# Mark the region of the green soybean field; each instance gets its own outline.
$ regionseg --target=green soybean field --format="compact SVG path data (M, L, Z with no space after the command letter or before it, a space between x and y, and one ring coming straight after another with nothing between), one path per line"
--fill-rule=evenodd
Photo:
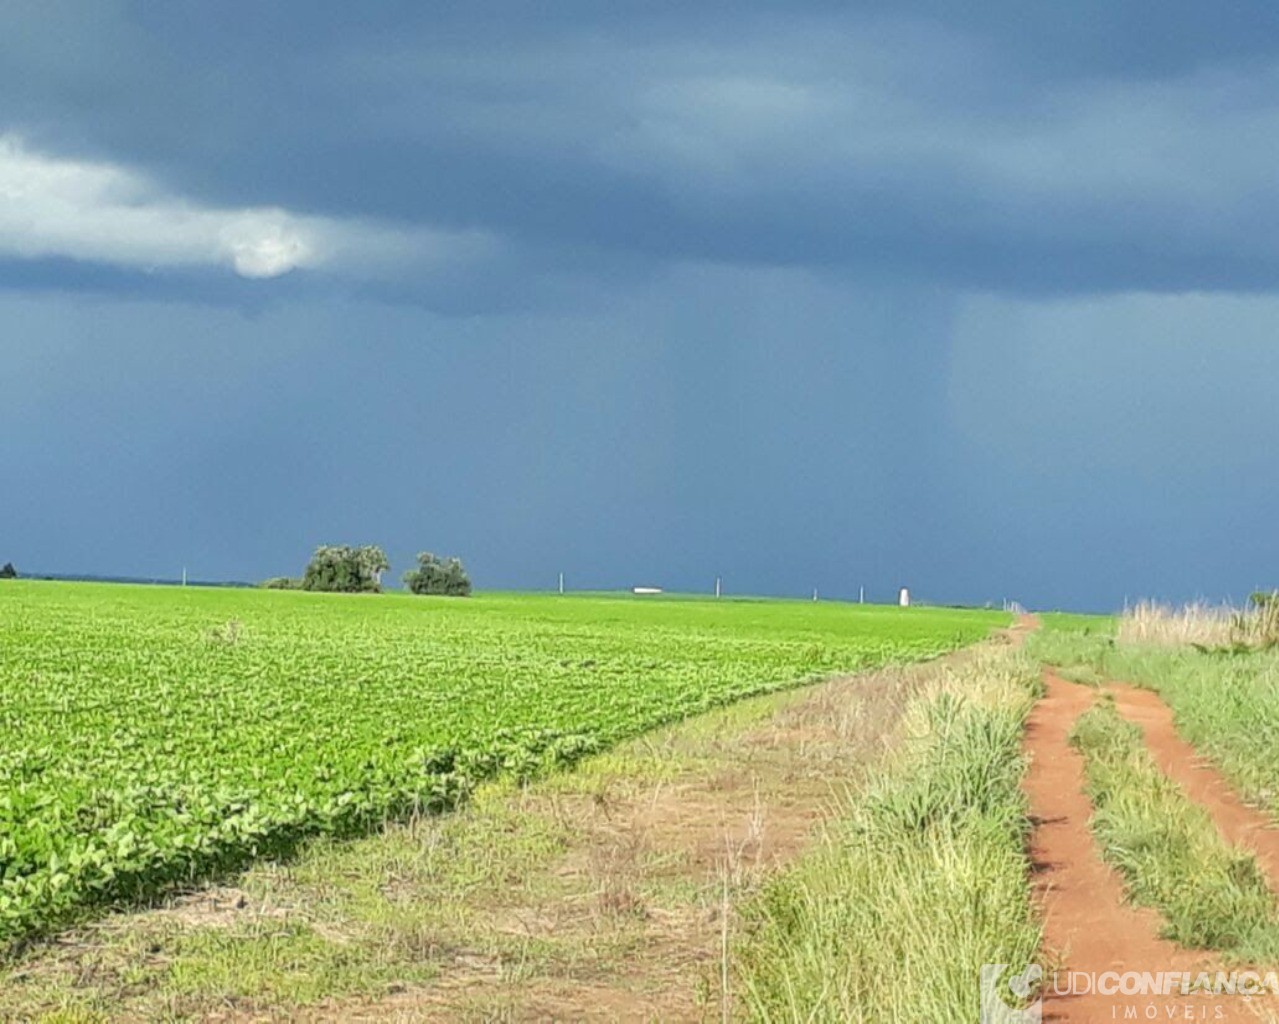
M142 899L290 850L310 835L360 833L391 819L446 809L482 779L501 773L526 777L573 760L633 734L743 697L840 673L933 656L980 639L1009 620L1003 613L802 602L635 598L624 596L484 595L463 599L12 581L0 587L0 945L67 923L97 907Z

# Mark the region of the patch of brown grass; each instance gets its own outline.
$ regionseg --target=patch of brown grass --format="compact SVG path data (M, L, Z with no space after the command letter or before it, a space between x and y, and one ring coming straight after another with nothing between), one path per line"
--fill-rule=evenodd
M1254 602L1242 610L1225 605L1212 605L1200 602L1177 606L1144 601L1125 609L1118 623L1116 639L1123 644L1159 646L1197 646L1211 648L1272 645L1279 641L1279 601L1267 599Z

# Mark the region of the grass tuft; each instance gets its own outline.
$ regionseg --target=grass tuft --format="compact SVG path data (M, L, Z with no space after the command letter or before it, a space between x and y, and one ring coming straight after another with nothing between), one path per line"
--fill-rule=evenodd
M1038 683L1031 664L1020 653L991 651L942 673L939 683L907 708L907 725L913 737L867 794L845 803L840 822L817 849L791 870L774 877L743 910L748 930L733 954L737 985L748 1017L763 1021L955 1021L978 1017L978 971L987 962L1024 964L1035 955L1040 935L1029 901L1025 801L1018 784L1024 771L1019 735Z

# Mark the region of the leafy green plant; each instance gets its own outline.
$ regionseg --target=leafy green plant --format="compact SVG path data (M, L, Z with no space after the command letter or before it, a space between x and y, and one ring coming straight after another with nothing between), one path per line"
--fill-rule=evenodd
M530 776L565 764L627 736L747 696L833 673L937 655L1007 622L999 613L890 609L807 602L655 601L494 595L424 608L416 597L391 594L377 601L304 593L17 582L0 599L0 942L56 925L96 904L134 900L289 850L312 835L362 833L389 819L448 808L492 775Z

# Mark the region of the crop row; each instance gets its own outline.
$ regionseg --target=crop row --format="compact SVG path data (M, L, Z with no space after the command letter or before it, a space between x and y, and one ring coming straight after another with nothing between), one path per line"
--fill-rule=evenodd
M70 919L89 906L134 900L241 865L255 857L281 855L309 835L358 833L390 818L450 807L479 780L500 772L526 776L565 763L637 732L741 697L831 673L935 654L984 635L1000 615L801 604L491 597L459 602L261 592L236 592L18 583L0 593L0 942Z

